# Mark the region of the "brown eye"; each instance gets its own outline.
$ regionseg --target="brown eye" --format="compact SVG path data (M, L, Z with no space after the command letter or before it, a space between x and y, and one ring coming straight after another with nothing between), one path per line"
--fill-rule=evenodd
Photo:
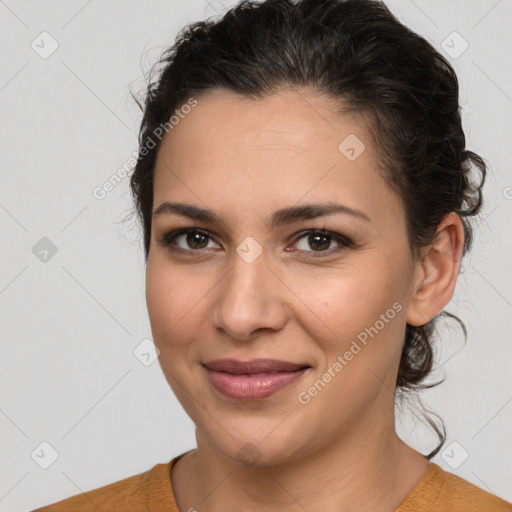
M337 233L321 230L312 230L301 233L300 236L296 239L296 243L305 238L305 242L300 250L305 252L320 253L326 253L330 254L352 245L347 239ZM332 250L331 251L333 243L337 244L339 245ZM312 249L314 250L308 250L308 247Z
M184 234L186 242L190 248L195 249L201 249L205 247L205 241L208 237L202 233L192 232Z
M207 246L208 242L211 238L208 233L198 229L192 229L188 228L170 232L163 237L161 241L164 245L169 246L175 245L179 249L191 251L199 251L208 247ZM177 245L175 240L181 240L182 245Z
M309 230L299 233L296 239L295 244L304 239L303 247L298 249L300 252L311 253L307 256L315 256L329 255L352 246L352 244L349 240L337 233L324 230ZM208 232L197 228L185 228L169 232L159 241L165 246L169 246L169 249L174 251L195 252L199 253L204 249L212 248L212 246L208 247L209 242L215 243Z

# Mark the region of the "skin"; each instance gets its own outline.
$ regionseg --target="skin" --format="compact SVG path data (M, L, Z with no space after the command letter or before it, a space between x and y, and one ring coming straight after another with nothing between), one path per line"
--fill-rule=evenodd
M425 474L431 463L399 439L394 429L394 390L406 324L423 325L442 310L453 295L462 255L463 227L456 213L448 214L440 225L435 240L414 260L406 235L405 213L399 196L387 186L379 171L379 156L360 119L336 114L329 99L307 89L286 89L258 101L217 90L196 97L198 105L163 139L155 166L154 210L165 201L187 203L215 211L224 222L212 223L163 214L154 216L147 265L146 298L154 341L160 352L159 361L167 381L196 427L197 449L183 456L174 467L170 477L180 511L262 510L353 511L391 511L399 506ZM201 362L226 357L242 360L271 357L312 366L296 383L267 398L253 401L236 401L223 397L211 385ZM365 329L371 326L397 302L403 307L306 406L298 401L298 394L309 389ZM276 227L270 225L271 214L280 208L331 201L361 210L370 218L370 222L345 214L334 214ZM188 244L186 235L175 238L173 246L186 252L173 251L161 242L163 236L175 229L190 227L208 230L210 237ZM332 238L308 243L308 234L299 238L295 235L307 229L325 229L348 238L354 245L345 248ZM349 134L355 134L367 147L357 159L351 162L337 148ZM250 235L264 251L250 264L235 249ZM239 453L248 442L255 446L250 464L242 462Z

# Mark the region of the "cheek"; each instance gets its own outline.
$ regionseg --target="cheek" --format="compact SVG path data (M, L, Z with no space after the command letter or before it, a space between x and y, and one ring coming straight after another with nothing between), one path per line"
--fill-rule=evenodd
M368 270L338 274L332 273L330 278L317 281L316 293L309 296L310 304L318 304L317 310L322 322L309 323L309 335L317 344L316 351L319 368L301 390L311 397L311 412L317 411L327 423L330 416L333 424L337 423L340 417L361 413L382 393L386 394L395 388L396 372L399 363L405 328L405 309L402 303L401 283L382 272ZM325 387L318 380L328 383ZM371 266L375 270L379 267Z
M198 326L196 317L200 308L201 291L203 292L209 287L199 287L193 285L198 283L175 269L166 269L164 265L148 264L146 276L146 301L155 345L163 352L171 348L176 349L185 344L192 330L192 325Z
M356 345L352 350L358 353L353 359L364 360L365 364L385 357L388 363L393 362L400 353L405 325L405 307L403 303L406 280L396 275L399 267L390 270L388 263L374 263L338 273L334 272L321 278L315 279L315 286L310 288L308 302L313 305L312 309L323 322L314 322L318 327L310 335L320 341L328 361L332 362L338 355L342 355L351 347L353 340L362 348L359 352Z
M197 346L192 342L197 334L197 326L202 324L199 319L201 304L196 287L190 284L190 278L164 264L157 266L154 261L147 266L146 279L146 301L154 343L159 351L158 361L164 376L181 404L189 411L190 393L199 396L199 390L192 392L195 383L190 372L190 368L183 362L188 359L196 357ZM204 296L204 290L210 287L201 288Z

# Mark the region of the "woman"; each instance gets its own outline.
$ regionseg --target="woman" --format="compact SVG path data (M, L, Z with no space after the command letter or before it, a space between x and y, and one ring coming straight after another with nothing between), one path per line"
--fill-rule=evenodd
M486 167L481 157L466 149L459 111L457 78L451 66L429 43L402 25L381 2L370 0L268 0L260 4L242 3L218 21L190 25L161 59L162 69L149 87L140 134L139 159L130 182L143 227L147 271L146 298L154 341L165 378L196 426L197 448L137 475L37 510L168 511L273 510L342 511L511 511L512 505L430 462L445 441L439 428L440 445L424 456L405 444L395 432L394 402L409 391L419 390L432 369L433 328L453 294L463 255L471 248L472 232L468 219L480 212Z

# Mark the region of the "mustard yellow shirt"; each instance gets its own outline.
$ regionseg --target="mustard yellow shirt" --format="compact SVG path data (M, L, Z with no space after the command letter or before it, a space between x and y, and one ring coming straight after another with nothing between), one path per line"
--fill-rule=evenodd
M177 507L172 489L170 475L172 467L185 453L168 462L156 464L153 468L147 471L60 501L33 511L39 512L180 512ZM512 512L512 504L443 469L433 462L426 474L409 495L394 512Z

